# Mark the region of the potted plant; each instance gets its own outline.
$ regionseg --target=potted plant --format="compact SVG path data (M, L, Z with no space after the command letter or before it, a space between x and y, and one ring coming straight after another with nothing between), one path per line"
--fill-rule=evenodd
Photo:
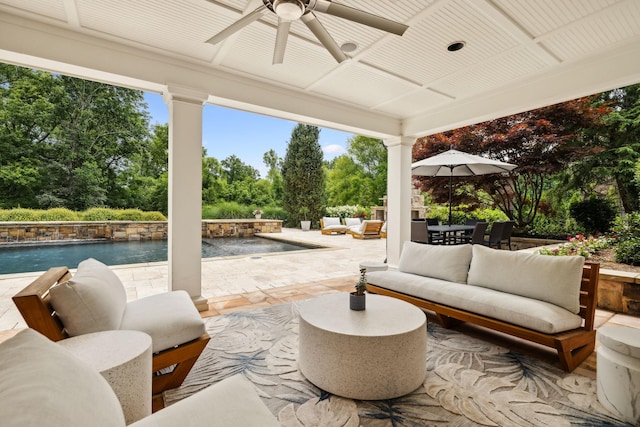
M359 281L355 284L355 291L350 293L350 310L360 311L365 310L366 302L366 269L362 268L364 269L360 269L360 277Z
M255 216L255 219L261 219L261 214L264 212L260 209L257 209L253 211L253 215Z
M305 206L304 206L300 208L299 212L303 215L304 219L305 220L301 220L301 227L302 231L309 231L311 223L311 221L307 220L307 215L309 212L309 208Z

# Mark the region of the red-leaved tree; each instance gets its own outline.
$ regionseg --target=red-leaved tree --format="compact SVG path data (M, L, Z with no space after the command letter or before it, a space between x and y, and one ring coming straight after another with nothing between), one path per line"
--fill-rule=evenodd
M517 228L523 229L534 221L546 181L553 174L568 166L571 162L591 155L592 151L583 140L594 132L585 133L583 129L592 129L602 126L602 117L611 111L607 105L592 106L593 96L578 99L442 133L420 138L413 147L413 160L417 161L448 150L451 146L461 151L516 164L517 168L508 173L469 177L454 178L454 194L461 193L456 187L471 184L486 191L492 198L496 206L515 222ZM415 177L419 188L430 193L436 202L444 203L448 198L448 180L444 181L442 177ZM462 196L457 195L453 203L478 204L474 192L464 192Z

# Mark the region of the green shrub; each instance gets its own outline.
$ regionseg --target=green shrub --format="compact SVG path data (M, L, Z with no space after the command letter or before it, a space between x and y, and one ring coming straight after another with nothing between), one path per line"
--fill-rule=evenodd
M140 209L125 209L123 210L114 210L115 220L124 221L142 221L144 214Z
M112 209L104 208L91 208L81 213L81 220L86 221L107 221L115 219L115 215Z
M533 223L527 231L530 236L557 239L564 239L568 236L571 236L585 233L585 229L577 224L574 218L549 217L539 213L535 218Z
M607 200L600 198L593 198L577 202L571 204L569 210L572 217L589 233L606 233L611 229L616 213L614 206Z
M617 241L617 245L615 251L615 256L616 262L634 265L640 265L640 213L634 212L621 217L616 218L612 230L614 237Z
M633 238L622 242L618 242L615 251L615 258L616 262L633 265L635 266L640 265L640 238Z
M240 219L253 218L254 216L252 212L256 209L249 206L241 205L236 202L221 202L214 205L208 205L203 207L202 214L202 219Z
M167 219L163 213L156 211L150 211L148 212L143 212L143 216L142 214L143 221L167 221Z
M80 215L76 212L65 208L51 208L51 209L40 211L38 217L38 221L77 221L80 219Z
M11 209L5 210L0 211L0 221L13 222L29 222L38 221L38 215L37 211L29 209L20 208Z

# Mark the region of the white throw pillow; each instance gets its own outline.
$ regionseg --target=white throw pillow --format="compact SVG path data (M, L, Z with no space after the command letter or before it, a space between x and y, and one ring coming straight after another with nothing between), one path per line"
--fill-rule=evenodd
M124 416L119 401L107 382L97 371L62 347L51 341L32 329L25 329L13 337L0 344L0 409L0 424L5 427L46 426L59 427L112 427L125 426Z
M407 241L404 244L399 264L398 270L402 272L416 274L423 276L446 280L458 283L466 283L472 254L471 245L430 245Z
M104 264L91 258L80 263L76 273L69 281L52 287L50 291L52 305L70 336L102 331L119 329L126 306L126 292L123 285L117 275Z
M473 245L473 256L468 277L468 284L492 289L548 302L564 308L573 313L579 313L579 298L584 261L582 256L551 256L532 253L504 251L488 248L481 245Z

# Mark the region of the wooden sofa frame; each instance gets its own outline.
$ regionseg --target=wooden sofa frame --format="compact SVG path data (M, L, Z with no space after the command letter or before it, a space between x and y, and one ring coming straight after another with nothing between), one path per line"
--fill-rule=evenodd
M63 283L70 280L72 276L67 267L53 267L43 274L13 297L14 302L29 327L43 334L53 341L59 341L69 337L62 323L52 306L50 300L49 289L59 283ZM165 390L175 388L180 386L209 341L210 336L206 333L196 339L172 348L152 354L152 369L154 373L152 380L152 394L158 394Z
M322 218L319 220L320 226L321 234L325 235L340 234L345 234L347 231L346 225L344 229L338 230L325 229L324 221ZM343 225L342 222L341 220L341 224Z
M355 231L348 231L347 233L352 235L353 238L360 239L377 239L381 238L381 230L384 222L375 220L372 222L366 222L363 229L360 233Z
M461 321L471 323L543 345L557 350L561 367L568 372L572 371L594 351L596 334L594 324L595 312L597 304L597 292L599 277L599 263L593 262L586 262L583 271L580 295L580 310L579 314L583 319L583 325L579 328L555 334L548 334L529 329L499 320L438 303L433 302L367 283L367 292L394 297L411 303L421 308L435 312L436 317L443 327L450 328Z

